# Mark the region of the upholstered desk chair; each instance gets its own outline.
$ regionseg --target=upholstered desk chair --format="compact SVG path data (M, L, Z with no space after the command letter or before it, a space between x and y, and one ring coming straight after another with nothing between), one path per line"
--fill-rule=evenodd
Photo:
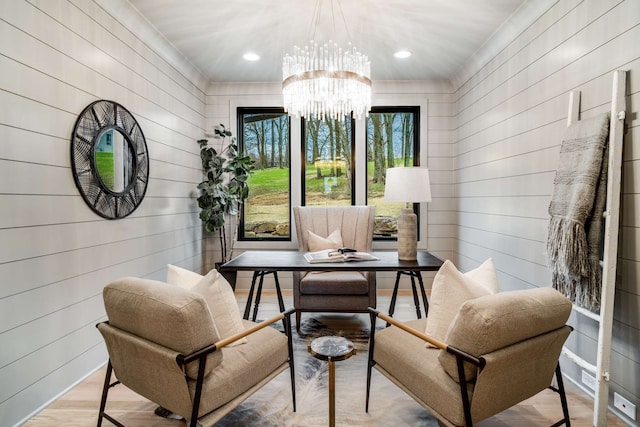
M296 313L296 328L300 330L301 312L367 312L368 307L376 307L376 272L355 272L293 272L293 286L294 306ZM369 253L372 249L375 207L371 206L304 206L306 207L293 207L299 250L305 252L325 249L323 241L331 236L340 238L332 241L337 247L347 247Z
M290 368L294 412L295 408L294 372L290 320L292 310L259 324L243 320L245 331L219 341L217 328L205 299L198 293L167 283L135 278L124 278L106 286L103 293L108 321L97 325L105 340L109 359L97 426L101 426L103 417L121 427L119 422L105 412L108 390L118 382L110 384L112 371L120 383L153 402L184 418L189 426L211 426L256 391L285 369ZM267 325L284 319L286 335ZM232 347L241 337L246 337L246 342Z
M366 408L368 412L371 372L374 367L437 417L441 425L471 427L474 423L494 415L528 398L549 387L555 374L558 385L550 388L559 393L564 418L553 426L570 425L567 403L558 360L564 343L572 329L565 324L571 311L571 302L552 288L539 288L531 290L504 292L469 300L462 305L442 342L424 334L427 318L403 323L373 310L367 383ZM374 327L376 316L394 325L376 333ZM434 347L425 346L426 341Z

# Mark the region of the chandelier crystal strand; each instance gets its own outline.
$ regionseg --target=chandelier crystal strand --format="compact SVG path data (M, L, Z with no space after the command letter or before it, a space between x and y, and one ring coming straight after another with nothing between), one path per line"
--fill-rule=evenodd
M370 63L367 56L357 51L354 46L344 50L331 41L324 46L312 41L304 49L294 46L293 53L285 55L283 61L283 94L285 111L297 117L308 117L312 114L321 119L329 117L338 119L352 112L359 118L370 110L371 96Z

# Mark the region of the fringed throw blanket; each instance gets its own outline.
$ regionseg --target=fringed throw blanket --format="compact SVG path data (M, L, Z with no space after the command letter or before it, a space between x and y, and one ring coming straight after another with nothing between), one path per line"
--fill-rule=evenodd
M558 167L554 182L554 190L549 210L551 216L547 244L553 287L565 295L576 304L587 308L596 309L600 307L601 269L599 263L602 226L602 214L605 208L608 160L607 162L607 140L609 125L609 113L592 118L579 121L568 127L562 142Z

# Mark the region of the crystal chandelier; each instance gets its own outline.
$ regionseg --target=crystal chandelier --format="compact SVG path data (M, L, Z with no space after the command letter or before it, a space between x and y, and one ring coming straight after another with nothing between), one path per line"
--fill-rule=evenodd
M344 50L332 41L321 45L312 40L309 46L302 48L294 47L292 55L286 54L283 60L283 86L284 108L290 115L308 117L313 114L316 118L325 119L323 117L340 118L353 112L360 119L363 113L368 114L371 107L371 93L370 62L367 56L359 52L349 42L349 47ZM318 24L320 0L316 6L315 26Z

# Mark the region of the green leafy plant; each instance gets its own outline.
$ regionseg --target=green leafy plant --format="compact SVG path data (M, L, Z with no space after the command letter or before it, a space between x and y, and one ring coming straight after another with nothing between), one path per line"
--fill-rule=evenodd
M239 150L236 138L221 124L214 129L215 137L222 139L221 143L222 147L220 152L209 146L206 139L198 140L203 170L205 178L198 186L200 193L197 201L201 211L199 216L206 230L210 232L220 231L220 239L222 258L223 263L228 261L232 254L232 247L239 219L240 207L248 197L249 191L247 180L254 169L254 161ZM234 232L226 229L232 219ZM227 137L231 138L229 144L225 146L225 141Z

